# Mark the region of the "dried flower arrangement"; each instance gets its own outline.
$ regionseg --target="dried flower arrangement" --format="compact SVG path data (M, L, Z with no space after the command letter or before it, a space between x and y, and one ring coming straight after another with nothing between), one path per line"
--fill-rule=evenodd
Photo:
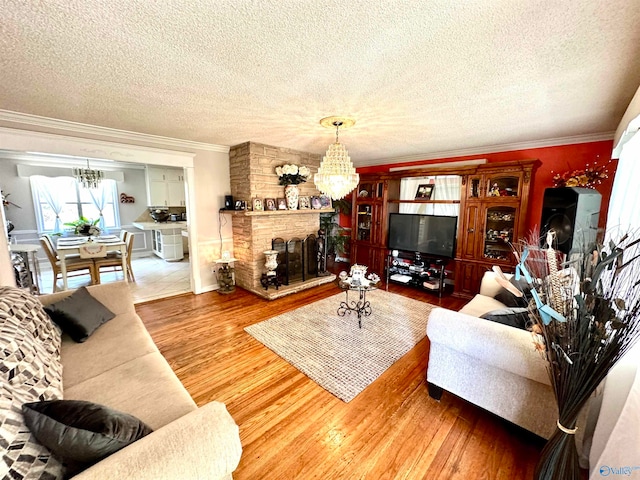
M608 171L606 165L600 165L596 162L592 167L588 163L585 168L565 172L561 174L555 173L553 177L554 187L582 187L595 189L597 185L601 184L602 180L608 178Z
M632 240L626 234L617 243L611 242L606 248L601 245L586 246L581 254L573 255L568 261L558 262L559 253L552 249L554 231L550 231L546 240L548 247L540 250L537 234L519 247L516 277L523 277L532 286L529 311L533 324L534 347L541 352L546 361L551 384L558 404L559 415L557 429L544 448L534 476L538 480L556 478L579 480L580 473L574 437L578 415L588 399L618 360L640 339L640 239ZM513 288L512 293L524 295L502 278L500 283Z

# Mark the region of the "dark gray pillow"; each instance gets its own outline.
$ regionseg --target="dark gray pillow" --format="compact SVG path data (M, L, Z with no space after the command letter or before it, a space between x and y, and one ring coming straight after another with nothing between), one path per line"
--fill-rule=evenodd
M527 281L522 277L518 280L516 280L515 275L508 280L513 286L525 295L522 297L518 297L503 287L494 297L496 299L508 307L526 307L528 303L527 297L530 293L531 287Z
M523 308L516 307L512 308L509 308L491 311L479 317L485 319L513 327L526 330L529 321L528 308Z
M45 310L56 324L76 342L81 343L87 340L95 331L99 326L117 316L91 295L85 287L81 287L69 296L53 304L46 306Z
M22 409L26 424L38 441L52 451L52 453L76 470L84 468L121 449L152 432L152 429L135 417L88 401L70 400L56 400L22 404Z

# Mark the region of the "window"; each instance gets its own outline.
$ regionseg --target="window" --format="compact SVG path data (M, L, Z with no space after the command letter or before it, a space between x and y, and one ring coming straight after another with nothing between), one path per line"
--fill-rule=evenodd
M55 177L31 176L31 182L37 226L40 233L64 231L63 223L72 222L83 216L91 220L100 219L99 225L104 230L120 226L117 204L117 190L115 181L108 179L102 181L98 189L90 190L80 187L73 177Z

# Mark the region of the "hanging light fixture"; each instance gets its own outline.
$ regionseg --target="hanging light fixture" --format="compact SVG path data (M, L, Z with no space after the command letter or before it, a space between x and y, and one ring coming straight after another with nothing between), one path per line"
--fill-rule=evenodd
M99 170L94 170L90 168L89 164L89 160L87 158L87 168L73 168L73 174L75 178L81 185L83 187L87 189L94 189L98 187L101 181L104 177L104 172Z
M318 171L314 176L314 182L317 188L324 194L329 196L334 200L338 200L344 197L358 185L359 181L359 174L357 174L344 145L339 143L339 128L349 128L355 124L355 120L350 118L332 116L324 118L320 120L320 124L327 128L336 128L336 141L328 149L322 161Z

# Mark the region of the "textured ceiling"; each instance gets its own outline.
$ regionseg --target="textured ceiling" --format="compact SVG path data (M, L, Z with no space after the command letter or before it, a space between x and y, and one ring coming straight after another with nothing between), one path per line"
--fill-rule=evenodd
M327 115L353 116L358 123L340 135L356 164L385 159L523 143L613 132L640 82L640 0L442 0L430 1L244 0L139 1L115 0L0 0L0 109L137 132L229 146L249 140L318 153L324 153L334 134L317 123Z

